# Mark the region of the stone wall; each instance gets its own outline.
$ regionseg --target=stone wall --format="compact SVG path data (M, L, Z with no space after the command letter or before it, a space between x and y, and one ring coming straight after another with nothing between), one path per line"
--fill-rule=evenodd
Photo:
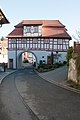
M79 55L76 53L74 53L72 58L70 59L69 63L68 76L68 80L70 80L76 83L76 84L80 84L80 74L79 73L80 69L79 66L80 68L80 63L77 61L80 61L79 59Z

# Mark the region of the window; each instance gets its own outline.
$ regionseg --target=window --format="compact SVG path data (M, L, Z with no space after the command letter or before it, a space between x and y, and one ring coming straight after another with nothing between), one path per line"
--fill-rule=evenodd
M38 39L34 38L33 41L33 43L37 43L38 41Z
M30 44L30 48L32 48L32 44Z
M38 44L38 48L40 48L40 44Z
M43 44L41 44L41 48L43 48Z
M26 39L22 39L22 43L25 44L26 43Z
M44 56L41 57L44 58Z
M54 45L54 49L57 49L57 45Z
M9 44L9 48L12 48L12 46L13 45Z
M26 32L29 33L30 33L30 26L28 26Z
M22 44L22 48L26 48L26 44Z
M58 49L61 50L62 50L62 45L58 45Z
M63 44L66 44L64 45L69 44L69 42L65 40L63 40Z
M52 49L52 44L50 44L50 49Z
M62 44L62 39L58 39L58 44Z
M38 33L38 26L34 26L34 32L37 33Z
M63 44L63 49L67 49L65 44L64 46Z
M57 44L57 39L54 39L54 44Z
M14 45L16 43L16 39L12 39L11 41Z
M46 43L49 43L49 39L44 39L45 44Z

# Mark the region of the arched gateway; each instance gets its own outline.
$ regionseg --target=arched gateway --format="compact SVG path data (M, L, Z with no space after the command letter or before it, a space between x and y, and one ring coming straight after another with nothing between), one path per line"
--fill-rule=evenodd
M8 63L8 67L11 68L19 68L21 64L21 54L24 52L30 51L31 52L36 56L36 65L42 63L46 63L46 64L51 61L49 61L50 56L52 51L53 52L54 58L54 62L58 62L60 61L62 62L66 60L66 53L69 46L69 40L71 40L71 38L67 32L65 31L67 31L64 25L58 20L23 20L18 24L16 25L14 30L7 36L8 40L8 57L9 55Z
M16 63L16 68L22 68L23 64L22 60L23 62L23 58L25 61L24 57L26 56L23 54L28 53L33 53L31 54L35 56L35 67L37 67L37 62L38 64L37 59L37 58L34 52L26 50L23 50L21 53L21 51L17 53L17 54L16 58L17 56Z

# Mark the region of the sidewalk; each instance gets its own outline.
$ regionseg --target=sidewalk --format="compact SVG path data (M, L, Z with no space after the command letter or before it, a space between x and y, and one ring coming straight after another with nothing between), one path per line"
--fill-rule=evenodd
M80 94L80 90L70 87L68 83L67 82L68 77L67 79L68 75L68 70L67 66L62 66L64 67L61 67L51 71L42 73L37 72L38 75L45 80L47 80L49 82L61 87L67 89L67 90L71 90L72 91Z
M58 83L62 83L66 81L67 79L68 74L68 70L67 66L62 66L64 67L61 67L51 71L42 73L38 73L38 75L42 77L42 78L47 80L52 83L55 83L53 82Z
M1 84L3 79L8 75L14 72L16 71L11 69L6 69L5 73L3 69L1 69L0 72L0 84Z

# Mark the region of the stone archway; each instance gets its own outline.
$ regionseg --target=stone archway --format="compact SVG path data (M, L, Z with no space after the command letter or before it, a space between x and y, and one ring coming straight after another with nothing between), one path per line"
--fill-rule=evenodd
M38 61L37 63L37 57L34 52L25 50L25 51L20 52L17 57L17 67L18 69L23 67L22 58L22 54L26 52L31 53L35 56L36 62L35 61L35 66L37 69L37 65Z

